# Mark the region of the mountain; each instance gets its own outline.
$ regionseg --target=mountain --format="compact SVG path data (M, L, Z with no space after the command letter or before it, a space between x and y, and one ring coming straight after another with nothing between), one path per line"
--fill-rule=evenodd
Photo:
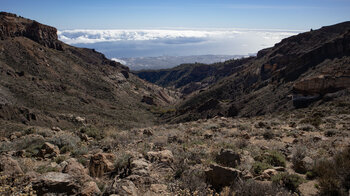
M131 73L127 67L108 59L102 54L90 49L72 47L62 42L57 39L57 31L54 27L46 26L35 21L23 18L10 13L0 12L0 114L1 132L11 127L14 129L18 126L30 125L43 126L57 126L64 128L78 126L85 123L94 124L98 126L117 126L121 128L151 124L156 121L154 114L150 112L150 108L158 106L165 106L174 102L177 96L173 92L146 82Z
M248 62L254 58L245 58L234 60L234 59L223 62L220 62L212 64L195 63L193 64L183 64L176 67L170 69L152 70L147 70L135 72L136 75L143 79L161 86L176 89L186 95L190 94L199 90L203 90L223 78L233 74L240 71L242 67L242 65Z
M242 55L193 55L189 56L169 56L147 57L138 57L122 58L114 59L117 61L127 66L132 70L136 71L145 70L150 70L169 69L181 64L198 63L203 63L210 64L218 62L222 62L228 60L236 58L240 58L244 56Z
M227 77L215 83L206 90L188 98L178 106L175 116L171 118L171 121L186 121L201 118L209 118L217 115L222 116L252 116L293 109L301 107L305 107L311 104L320 104L335 98L340 97L345 102L349 100L350 75L350 21L338 24L324 27L318 30L314 30L290 37L283 40L273 47L259 51L256 58L240 61L245 63L239 64L239 70L230 72ZM193 77L193 74L183 74L184 77L179 77L173 72L156 72L160 76L147 77L147 73L137 73L141 78L145 78L149 81L164 85L174 85L178 88L182 87L184 83L180 82L176 83L170 83L173 81L184 81L188 84L202 79L202 73L206 73L210 66L203 66L202 70L197 71L199 77ZM184 66L176 68L176 73L180 73L187 72ZM163 77L166 73L170 73L168 77ZM171 75L175 79L168 79ZM213 74L214 77L218 74Z

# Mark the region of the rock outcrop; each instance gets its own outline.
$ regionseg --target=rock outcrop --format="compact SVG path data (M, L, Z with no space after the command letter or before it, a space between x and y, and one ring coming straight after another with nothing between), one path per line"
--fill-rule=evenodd
M58 39L57 32L56 28L41 24L35 21L22 18L18 17L14 14L4 12L0 12L0 39L4 39L7 37L17 37L21 36L26 37L46 47L47 47L59 50L63 50L63 45Z
M116 158L114 154L104 153L98 153L91 156L89 166L89 170L90 176L95 177L102 177L106 172L110 172L112 171L114 167L113 162L115 159Z
M2 174L9 175L14 175L23 174L23 172L18 162L10 157L10 156L3 155L1 156L0 157L0 171Z
M43 194L52 195L57 195L61 194L74 195L78 193L80 188L80 185L73 179L71 175L57 172L50 172L42 175L36 180L32 183L33 188L39 196L40 195L45 195Z
M211 164L209 170L208 168L205 172L207 182L212 186L215 190L220 191L223 187L232 185L238 178L242 177L242 172L238 170L233 168L225 167L215 164Z

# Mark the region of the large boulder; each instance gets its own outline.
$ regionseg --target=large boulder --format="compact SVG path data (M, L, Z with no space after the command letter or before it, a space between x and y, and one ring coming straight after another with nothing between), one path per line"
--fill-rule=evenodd
M80 188L81 188L79 184L75 182L73 177L71 175L57 172L49 172L42 175L37 179L32 182L32 186L38 195L74 195L78 193Z
M45 142L38 153L38 157L39 156L43 158L49 158L56 157L60 154L60 150L59 149L56 145L46 142Z
M84 184L79 195L82 196L94 196L101 195L101 192L97 185L94 181L90 181L85 183Z
M233 168L241 164L241 158L240 154L237 153L230 149L221 149L221 151L217 154L216 158L216 162L228 167L233 167Z
M23 172L18 162L10 157L10 156L3 155L1 156L0 157L0 171L2 174L9 175L14 175L23 174Z
M174 158L172 152L169 150L164 150L162 151L155 152L153 151L147 152L147 158L152 162L156 162L169 164L173 162L174 160Z
M219 191L224 187L226 186L230 186L233 183L239 178L242 177L242 172L239 170L233 168L225 167L215 164L211 164L209 170L208 168L205 172L207 182L216 190Z
M104 194L109 195L114 195L112 194L123 196L138 196L138 189L132 181L128 180L115 178L115 179L110 187L107 187L107 188Z
M90 176L95 177L102 177L106 172L110 172L113 170L114 166L113 161L114 163L115 158L116 158L114 154L108 153L98 153L91 156L89 166L89 170Z

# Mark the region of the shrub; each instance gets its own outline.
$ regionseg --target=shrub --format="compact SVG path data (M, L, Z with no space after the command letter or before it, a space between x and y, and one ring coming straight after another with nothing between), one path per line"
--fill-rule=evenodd
M284 172L285 173L280 173L272 177L272 182L275 184L280 185L293 192L298 192L298 188L300 184L301 184L305 181L303 178L296 174L291 174Z
M117 159L116 159L114 163L115 169L114 175L115 174L117 174L120 178L124 178L130 175L131 173L131 169L130 171L131 165L131 160L132 156L129 154L124 153L120 155L119 155Z
M319 177L318 179L319 183L320 191L322 195L347 195L350 188L350 148L347 149L335 155L332 160L322 160L317 162L315 167L313 170Z
M293 169L298 173L299 173L303 174L307 172L306 166L305 165L303 161L303 160L306 156L306 149L307 148L298 146L293 154L292 159Z
M286 165L286 161L284 156L280 153L276 151L271 151L267 152L254 158L256 160L261 162L266 163L273 166L278 166L285 167Z
M104 135L102 131L98 130L96 127L92 126L85 126L80 128L80 132L86 134L88 136L93 138L97 140L103 139Z
M59 164L66 160L68 158L65 156L59 156L55 158L54 161L58 164Z
M230 194L228 195L243 196L247 196L245 195L254 196L258 196L265 195L263 196L278 195L291 195L288 191L280 187L275 184L264 183L260 183L254 180L249 179L251 180L243 181L245 180L240 180L236 183L230 188Z
M263 138L267 140L273 139L275 135L274 134L272 131L266 130L263 134Z
M273 167L269 164L264 162L257 161L255 162L254 163L252 167L252 171L254 175L261 175L261 174L264 170L272 168Z
M39 166L36 170L36 172L37 172L41 174L49 172L59 172L59 169L57 167L53 167L45 165L43 165Z
M77 147L79 142L81 141L80 138L74 135L68 134L61 134L53 137L49 142L53 144L58 146L61 150L64 146L65 147L68 149L70 149L69 151Z

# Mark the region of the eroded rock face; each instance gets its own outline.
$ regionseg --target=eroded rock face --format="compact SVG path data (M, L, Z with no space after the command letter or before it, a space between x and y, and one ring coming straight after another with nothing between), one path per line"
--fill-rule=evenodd
M236 180L240 177L242 176L242 172L238 170L233 168L225 167L215 164L211 164L209 169L205 171L206 179L208 183L212 185L213 188L219 191L220 190L224 187L226 186L230 186Z
M52 48L54 49L63 50L62 44L58 39L57 32L56 28L41 24L35 21L19 17L14 14L7 13L3 12L0 12L0 39L4 39L10 37L14 37L23 36L33 40L42 45L46 47Z
M113 164L114 159L115 161L115 156L114 154L106 153L98 153L90 157L89 170L90 176L95 177L101 177L107 172L108 172L112 171L114 167Z
M84 183L83 188L82 187L80 194L78 195L85 196L94 196L101 195L101 192L97 185L94 181L92 181Z
M18 162L10 157L11 156L7 156L3 155L4 156L0 156L0 172L1 172L6 175L12 175L23 174L23 172Z
M335 92L335 91L343 89L348 88L350 87L350 75L348 76L333 77L329 76L321 75L320 76L306 79L299 82L295 83L293 88L296 93L306 94L308 95L323 94Z

